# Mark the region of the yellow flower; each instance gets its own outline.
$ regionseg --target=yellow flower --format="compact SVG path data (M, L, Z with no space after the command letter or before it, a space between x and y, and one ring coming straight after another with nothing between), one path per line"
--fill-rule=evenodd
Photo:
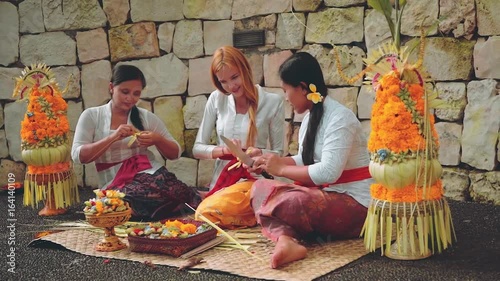
M180 230L189 234L193 234L196 233L196 229L197 229L196 225L189 223L185 224L183 224L180 229L182 229Z
M169 220L164 223L166 227L175 227L179 229L182 227L183 223L181 221L175 220L173 221Z
M309 87L309 88L311 91L312 92L307 95L307 99L311 101L315 104L319 103L317 102L322 102L323 98L320 93L316 92L316 87L314 84L310 84Z
M104 207L102 201L98 200L97 202L96 200L96 208L98 215L103 213L104 209Z
M121 205L120 202L124 202L120 199L118 198L112 198L110 199L110 203L112 206L116 206Z

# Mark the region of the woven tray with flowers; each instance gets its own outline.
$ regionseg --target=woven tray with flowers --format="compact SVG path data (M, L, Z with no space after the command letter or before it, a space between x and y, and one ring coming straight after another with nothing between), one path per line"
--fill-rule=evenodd
M171 256L178 257L187 252L216 238L217 230L203 222L187 219L177 219L175 220L168 220L139 226L135 226L127 228L128 239L129 243L129 249L133 252L142 252L149 253L166 254Z

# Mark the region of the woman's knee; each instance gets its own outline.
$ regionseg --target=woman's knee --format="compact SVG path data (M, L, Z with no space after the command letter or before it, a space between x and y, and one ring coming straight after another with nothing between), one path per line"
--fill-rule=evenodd
M265 200L266 201L268 197L274 188L275 182L271 180L265 179L259 179L253 183L252 187L250 191L250 203L253 209L255 210L260 209L260 208Z
M265 179L257 179L253 184L251 190L250 196L252 197L259 194L268 193L271 188L271 187L279 185L284 183L275 180Z
M256 193L257 192L258 194L258 190L262 189L264 184L266 180L264 179L258 179L260 180L256 180L253 184L251 188L251 195Z

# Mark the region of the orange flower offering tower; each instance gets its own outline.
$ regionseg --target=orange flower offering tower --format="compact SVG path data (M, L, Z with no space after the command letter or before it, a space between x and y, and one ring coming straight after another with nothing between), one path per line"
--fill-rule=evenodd
M398 4L405 6L406 1L395 1L397 23L393 25L391 17L393 11L389 0L369 1L370 6L386 15L393 37L393 41L383 44L378 50L371 53L365 61L367 66L363 72L351 79L345 76L340 67L340 56L334 48L339 72L344 79L351 83L366 75L376 93L371 115L371 131L368 142L368 149L371 155L369 170L376 183L371 185L371 201L362 233L367 250L374 251L381 245L381 254L392 258L409 260L425 258L448 247L456 237L451 238L454 233L450 210L444 197L443 187L440 179L442 168L438 160L438 136L434 126L434 117L430 110L442 104L433 88L425 84L426 75L422 67L424 48L424 35L420 39L420 46L417 63L413 64L408 62L411 49L400 47L399 32L402 9L398 11ZM396 242L391 245L393 238Z
M16 79L16 85L13 93L14 97L19 96L20 100L28 103L27 110L21 125L21 141L22 159L27 165L27 169L24 184L24 205L35 207L39 201L45 200L45 206L38 215L55 215L63 213L67 207L79 201L78 188L72 166L70 154L71 150L69 142L69 125L67 117L67 105L49 67L41 63L24 69L21 76Z

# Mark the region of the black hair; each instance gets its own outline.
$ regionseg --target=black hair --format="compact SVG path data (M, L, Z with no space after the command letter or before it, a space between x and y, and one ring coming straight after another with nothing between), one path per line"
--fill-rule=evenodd
M304 52L297 52L286 60L279 68L279 73L281 80L285 83L294 87L300 86L308 89L309 85L313 83L316 87L317 91L321 96L326 97L327 91L321 67L315 57L308 53ZM314 163L314 146L318 127L323 115L323 103L321 102L312 105L310 112L308 127L303 143L302 158L305 165L309 165Z
M140 69L135 66L131 65L118 65L114 67L112 76L111 83L115 86L127 81L137 80L141 81L143 90L146 86L146 80L144 75ZM132 123L138 130L143 131L144 127L140 115L138 108L134 105L131 110L130 118Z

